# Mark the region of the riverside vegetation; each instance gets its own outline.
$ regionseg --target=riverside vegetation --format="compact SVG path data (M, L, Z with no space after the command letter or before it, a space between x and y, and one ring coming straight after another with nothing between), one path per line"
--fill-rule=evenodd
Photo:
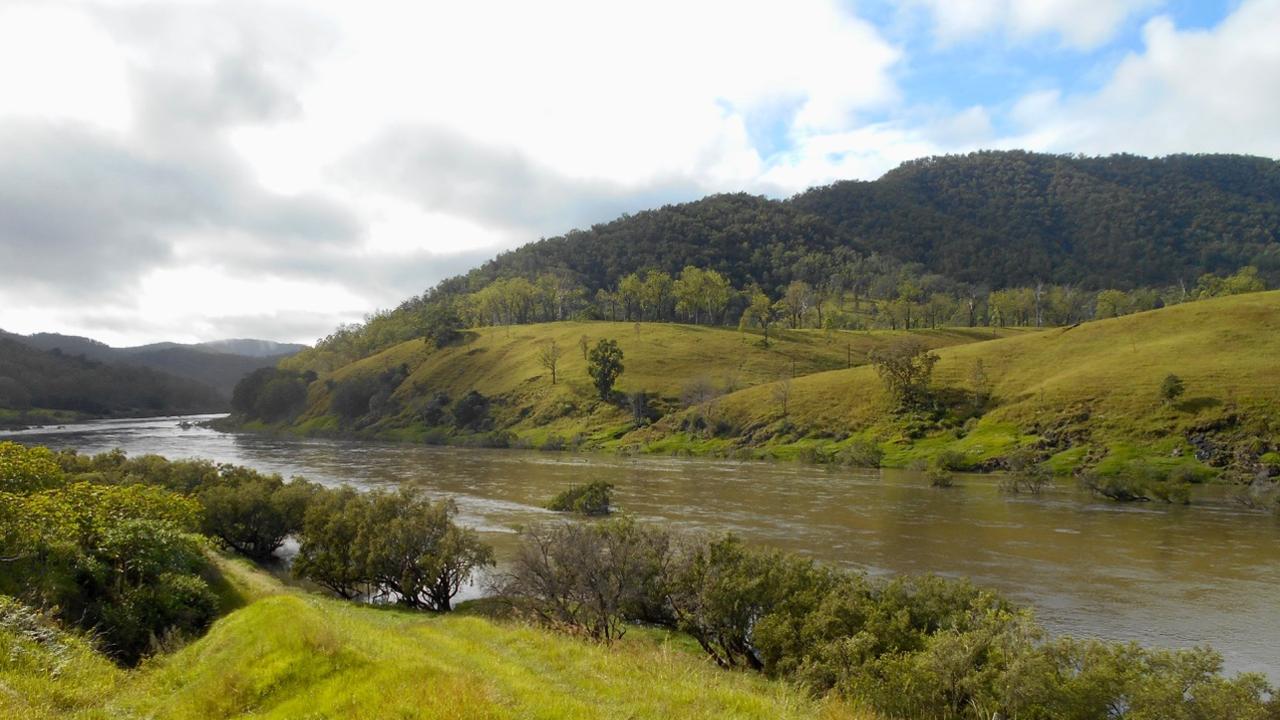
M944 466L947 472L1039 467L1117 499L1152 498L1182 502L1194 484L1217 478L1239 483L1248 501L1274 507L1274 477L1280 473L1280 378L1271 357L1279 353L1280 292L1261 292L1204 300L1121 317L1038 331L990 328L895 331L782 330L764 347L761 334L690 325L569 322L469 330L456 342L439 347L413 339L329 373L304 376L290 369L264 370L261 377L292 383L295 404L278 411L256 411L251 404L277 395L247 393L241 405L243 427L312 434L541 448L682 453L895 467ZM557 384L537 357L548 344L575 348L584 337L616 339L625 369L617 376L611 397L604 400L589 373L590 358L578 351L557 359ZM903 349L930 360L926 376L903 401L886 371ZM1171 373L1181 382L1181 392L1170 398L1164 385Z
M0 453L0 683L0 711L15 717L294 717L303 712L319 717L735 717L1261 719L1280 718L1280 702L1259 676L1224 677L1212 650L1160 651L1097 641L1047 637L1027 611L968 583L931 577L874 578L825 568L794 556L752 548L733 538L677 534L625 518L527 526L510 566L489 575L494 597L458 610L449 603L465 580L494 559L474 534L454 524L449 502L427 502L408 490L392 493L329 489L235 467L110 453L92 457L1 443ZM287 535L300 541L293 573L341 600L290 587L226 552L234 547L266 560Z

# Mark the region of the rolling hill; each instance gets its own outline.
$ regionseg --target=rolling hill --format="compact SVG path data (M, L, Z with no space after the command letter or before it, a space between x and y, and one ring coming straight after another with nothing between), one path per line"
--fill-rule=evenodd
M833 453L860 438L883 446L887 463L901 465L949 450L963 454L965 465L981 466L1004 457L1018 446L1033 446L1063 470L1089 465L1118 471L1135 462L1234 470L1249 480L1254 474L1280 472L1280 292L1273 291L1189 303L1143 313L938 350L933 387L963 398L974 392L974 368L981 365L992 395L991 407L967 422L913 428L917 419L896 416L883 384L870 366L816 373L793 380L785 419L769 385L746 388L716 400L716 414L731 430L701 445L704 452L729 452L736 448L753 448L763 454L793 456L807 448ZM681 418L673 417L628 439L651 449L680 446L673 439L695 440L697 435L679 430ZM1159 390L1163 378L1174 373L1185 382L1186 394L1172 403L1162 400Z
M273 365L307 346L261 340L229 340L187 345L168 342L129 347L116 348L89 338L51 333L20 335L0 331L0 335L40 350L58 350L66 355L80 355L90 360L118 365L142 367L195 381L214 389L224 400L228 399L236 383L247 374L259 368Z
M144 367L110 364L56 351L41 351L6 337L0 337L0 423L21 425L67 419L77 416L116 416L182 414L219 411L226 407L226 400L211 388L186 378L181 378ZM60 411L71 415L48 414L40 411Z
M876 462L901 467L949 453L957 468L1001 468L1014 452L1029 452L1061 472L1086 470L1116 473L1142 467L1184 471L1197 478L1223 474L1242 480L1280 472L1280 319L1280 291L1203 300L1127 316L1044 330L983 328L910 331L782 331L766 349L758 333L710 327L652 323L565 322L470 330L459 343L439 349L421 340L408 341L337 370L318 373L308 387L305 404L292 420L273 424L248 422L250 428L434 442L476 442L551 448L579 447L632 452L671 452L838 462L849 447L878 447ZM917 338L939 355L931 384L937 401L927 413L898 413L866 356L905 337ZM617 401L603 402L593 393L580 343L615 338L625 354ZM482 401L482 423L459 426L458 401L474 390ZM554 386L538 355L554 341L563 352ZM1160 384L1170 373L1181 377L1187 392L1172 403L1160 398ZM308 356L284 362L282 372L302 373ZM979 383L990 400L974 401ZM351 404L349 388L363 393Z
M525 443L603 441L631 429L633 411L597 399L588 377L581 342L615 338L624 353L625 368L617 387L622 393L646 393L651 413L666 413L694 400L779 379L864 363L869 352L907 334L934 348L980 341L1020 332L1015 330L993 328L858 332L801 330L780 332L766 349L759 344L759 335L715 327L652 323L562 322L467 331L462 342L438 349L420 340L409 341L320 377L310 385L306 407L290 426L297 431L420 439L439 436L440 431L421 419L438 392L455 401L474 390L489 399L489 427L513 433ZM383 390L389 397L375 411L348 418L334 410L334 399L344 386L367 381L367 399ZM539 363L539 353L553 341L563 353L557 369L558 382L552 385L549 371ZM295 371L308 371L305 355L283 362L282 367Z

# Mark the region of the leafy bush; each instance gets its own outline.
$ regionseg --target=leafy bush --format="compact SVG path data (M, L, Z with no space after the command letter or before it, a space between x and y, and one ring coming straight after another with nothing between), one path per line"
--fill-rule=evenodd
M201 490L197 496L204 508L203 531L233 549L255 560L266 560L281 546L286 538L300 530L306 506L315 490L314 486L298 478L286 484L278 475L266 476L254 473L246 478L226 478Z
M577 485L564 490L547 503L546 508L550 510L562 512L572 512L589 516L599 516L608 515L611 511L611 502L613 485L603 481L594 481L585 485Z
M932 577L877 579L821 567L791 555L753 550L730 536L712 540L681 538L656 528L640 528L629 522L548 526L523 531L512 572L502 586L503 596L525 614L549 625L606 640L621 636L627 622L641 621L684 630L721 666L752 668L774 677L795 679L818 694L831 692L886 716L935 720L1150 718L1185 720L1272 720L1279 709L1264 678L1253 674L1224 678L1221 658L1207 649L1184 651L1148 650L1134 645L1070 639L1048 640L1029 612L1017 609L1001 597L965 582Z
M623 637L628 620L660 621L668 618L663 612L663 570L669 554L669 535L640 526L626 518L593 525L566 523L528 527L521 531L521 544L499 586L500 595L522 615L542 623L580 633L598 641L608 642Z
M426 425L435 426L443 424L446 416L446 409L451 401L447 393L443 392L434 392L426 404L421 415L422 420Z
M59 486L36 489L28 482L22 492L0 492L0 556L6 559L0 570L0 593L15 596L37 607L51 608L64 623L74 624L97 635L108 652L119 661L132 665L167 639L201 632L215 616L216 599L200 575L206 564L200 540L194 533L201 512L198 502L158 487L142 485L111 485L83 481L75 476ZM0 453L0 478L28 477L34 467L42 478L50 471L51 455L44 449L4 448ZM18 489L19 483L8 483L10 490Z
M63 472L54 454L46 448L40 447L29 448L14 442L2 441L0 445L0 492L25 493L57 486L63 482Z
M349 490L325 491L307 510L300 535L300 551L294 565L294 572L351 599L366 587L374 596L391 599L405 606L440 611L450 611L453 598L480 568L494 564L492 549L482 543L473 530L461 528L452 521L457 511L452 502L433 503L407 490L361 494Z
M452 412L456 426L462 429L481 430L487 426L489 419L488 415L490 402L487 397L475 390L471 390L454 404Z
M884 452L877 443L871 440L860 438L856 438L844 448L837 453L835 458L840 464L867 468L879 468L883 460Z

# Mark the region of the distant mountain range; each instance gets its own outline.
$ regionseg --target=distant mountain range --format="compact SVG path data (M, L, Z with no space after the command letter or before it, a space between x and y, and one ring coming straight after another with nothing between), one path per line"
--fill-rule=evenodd
M90 338L52 333L21 335L0 331L0 336L37 350L57 352L67 356L79 356L95 362L146 368L193 381L212 389L223 401L228 400L236 383L245 375L259 368L273 366L281 359L304 349L306 345L281 343L255 339L228 339L195 344L164 342L139 346L116 348Z

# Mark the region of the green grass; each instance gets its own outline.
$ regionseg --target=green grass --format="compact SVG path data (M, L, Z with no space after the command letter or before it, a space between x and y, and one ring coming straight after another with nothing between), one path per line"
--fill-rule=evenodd
M204 638L131 672L114 667L73 634L57 633L57 642L33 643L0 626L0 716L18 718L142 718L195 720L217 718L513 718L851 718L868 717L832 703L818 703L790 685L717 669L680 637L636 628L619 644L607 647L523 625L462 614L436 616L330 600L285 587L244 563L222 560L226 581L247 604L219 620Z
M473 389L495 399L492 410L497 427L511 431L535 448L552 439L590 438L595 445L608 445L630 429L628 412L597 399L579 343L584 336L592 343L605 338L617 340L625 355L625 368L616 389L623 393L646 391L663 412L677 409L687 387L700 382L720 392L772 382L783 376L810 374L865 363L868 351L909 333L934 348L1013 335L1020 331L988 328L922 330L909 332L789 330L773 331L770 346L763 347L759 333L744 333L728 328L652 323L560 322L532 325L482 328L468 331L463 341L439 350L419 340L408 341L324 375L312 387L306 411L287 429L302 434L339 434L345 432L329 409L331 391L327 384L404 365L412 371L392 397L401 410L358 433L366 436L421 442L430 434L417 419L432 393L444 392L455 400ZM538 359L539 351L553 340L562 350L555 386ZM264 430L256 425L245 429Z
M952 428L919 438L907 438L872 367L814 373L793 381L785 423L794 429L753 444L784 447L806 437L828 438L833 447L850 434L871 435L884 445L887 465L903 465L950 448L977 464L1039 439L1049 431L1069 431L1073 446L1087 446L1103 459L1100 469L1119 472L1127 462L1139 460L1161 466L1193 464L1187 434L1204 431L1230 442L1247 442L1250 437L1276 438L1280 429L1280 292L1268 292L1190 303L1119 318L939 349L933 385L969 393L974 365L980 359L993 386L995 406L959 436ZM744 389L717 401L716 414L741 432L780 425L784 417L769 384ZM1171 372L1185 380L1186 394L1176 403L1164 403L1157 393L1162 379ZM1083 453L1059 446L1054 468L1084 461ZM670 421L650 433L676 433Z

